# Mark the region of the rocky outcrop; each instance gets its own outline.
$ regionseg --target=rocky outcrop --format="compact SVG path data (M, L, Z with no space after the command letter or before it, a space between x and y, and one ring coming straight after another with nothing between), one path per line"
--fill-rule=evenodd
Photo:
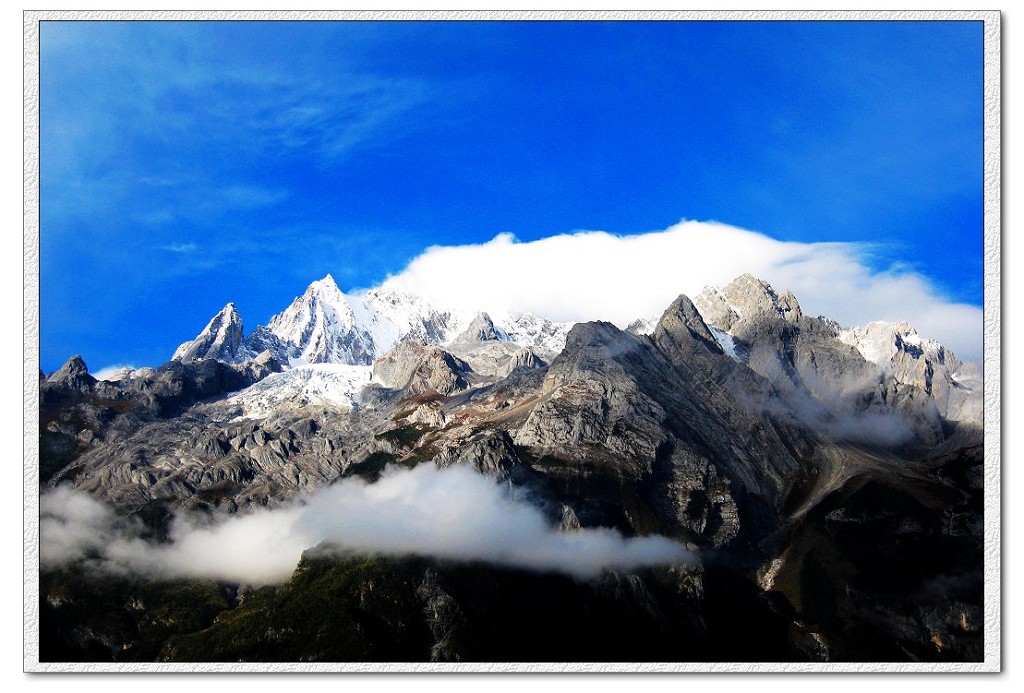
M424 346L410 341L406 341L373 363L374 378L387 387L399 391L406 397L431 391L445 395L466 389L469 385L467 377L472 371L471 367L465 362L440 348Z
M525 483L532 475L531 470L523 463L515 449L515 445L508 433L503 431L492 431L477 436L459 445L449 445L442 448L434 460L437 467L444 468L456 464L468 464L481 474L518 483Z
M709 323L713 324L728 332L732 331L733 324L740 320L755 320L763 316L776 316L788 322L794 323L799 321L803 314L795 297L787 290L780 295L768 284L746 272L722 288L706 287L694 302L697 308Z
M218 314L214 316L201 333L194 339L181 345L172 356L172 360L186 362L204 359L215 359L226 362L235 361L242 345L244 330L243 322L233 303L228 303Z
M479 342L496 341L502 340L505 336L504 333L496 329L493 322L487 313L478 313L469 324L452 342L453 345L460 345L465 344L472 345Z
M87 366L81 356L75 354L62 367L45 379L48 384L83 393L88 393L93 389L97 381L89 374Z
M547 365L533 348L521 346L507 342L492 341L454 343L448 347L449 351L468 364L477 375L500 379L507 377L517 369L532 369L541 368Z
M68 360L62 367L47 377L40 377L40 405L41 417L44 421L54 412L63 407L70 407L90 398L97 384L97 380L89 374L85 363L81 356L75 355Z
M937 345L927 346L909 330L883 328L878 325L862 329L842 330L831 320L806 317L789 291L779 294L769 285L745 274L722 289L706 288L694 304L709 325L732 338L738 359L769 382L789 410L809 426L834 438L888 448L904 445L934 446L945 440L952 431L945 424L976 412L981 393L967 368L961 383L951 373L961 365L953 356Z

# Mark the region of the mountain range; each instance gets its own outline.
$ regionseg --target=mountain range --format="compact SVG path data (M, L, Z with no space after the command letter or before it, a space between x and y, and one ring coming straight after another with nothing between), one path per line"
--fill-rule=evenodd
M97 381L78 356L40 381L41 480L46 488L70 488L99 500L144 529L136 540L181 545L176 523L185 515L215 523L293 505L358 478L374 486L422 468L472 468L537 509L560 537L668 538L696 559L662 559L605 569L598 577L527 568L510 553L476 562L407 549L355 550L333 535L310 547L284 584L162 576L124 569L102 590L82 562L95 566L111 559L100 546L86 559L49 566L42 579L41 606L49 658L262 660L283 657L341 660L525 661L976 660L982 656L982 380L980 370L902 322L849 327L803 313L796 297L750 275L672 302L659 317L640 317L625 330L606 322L560 323L521 313L453 311L387 286L358 295L344 294L328 274L267 323L248 332L231 302L162 366L125 372L113 381ZM202 616L180 617L188 590L205 595ZM302 617L313 603L347 618Z
M332 363L354 365L369 365L404 340L433 344L444 344L454 341L484 341L491 339L527 346L549 354L559 351L571 325L520 313L505 313L496 324L488 314L467 314L432 306L418 295L385 287L374 289L359 295L349 295L339 290L332 276L328 275L314 282L282 312L274 316L266 326L260 325L243 338L243 322L233 303L227 304L196 338L182 344L173 355L173 360L192 361L209 358L238 363L252 358L267 350L283 364Z

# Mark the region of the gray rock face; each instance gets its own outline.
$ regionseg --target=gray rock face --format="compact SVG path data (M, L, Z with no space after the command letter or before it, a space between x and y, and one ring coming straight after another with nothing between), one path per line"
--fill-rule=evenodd
M949 433L942 422L971 416L973 402L980 402L980 390L972 394L969 386L956 381L945 367L941 377L933 377L940 358L956 369L961 364L937 344L930 357L906 340L920 342L915 333L870 325L867 331L841 330L832 320L805 317L789 291L780 295L769 285L745 274L722 289L706 288L695 304L709 325L728 333L734 340L739 359L771 384L790 411L810 426L841 439L886 447L903 444L933 446L943 441ZM876 362L864 356L879 354Z
M895 382L920 389L934 402L939 414L948 421L977 426L983 423L982 377L979 369L972 364L964 363L942 345L932 340L922 339L909 323L873 322L862 328L853 328L839 332L839 338L857 349L863 357L891 375Z
M195 339L184 343L175 352L171 360L187 362L210 358L228 362L235 361L243 341L244 329L243 322L233 303L228 303L218 314L214 316L204 329Z
M410 341L405 341L386 355L374 362L374 377L389 388L402 391L406 396L433 391L445 396L465 389L469 386L467 376L473 371L468 364L440 348L424 346Z
M236 357L242 359L251 359L264 352L268 352L272 354L275 360L282 364L288 364L292 349L266 326L260 325L255 328L244 340Z
M54 478L56 483L73 478L75 486L114 502L138 507L155 500L169 500L184 508L208 506L232 512L253 505L278 505L337 479L348 462L343 430L330 424L329 418L319 413L305 419L281 418L260 422L249 421L231 422L203 405L181 417L148 423L121 441L87 451L72 468Z
M530 476L530 469L520 460L510 436L505 431L497 431L483 434L459 445L449 445L443 448L435 459L435 464L442 469L455 464L468 464L481 474L522 483Z
M498 331L495 327L490 317L487 313L478 313L464 331L459 334L453 341L453 345L470 344L474 344L479 342L496 341L502 340L505 336L503 332Z
M80 355L73 355L65 364L46 379L47 383L82 393L87 393L91 391L97 382L88 372L87 366Z
M769 421L763 407L738 404L732 393L743 393L747 398L771 392L767 384L723 354L688 300L679 300L663 317L652 339L634 336L606 323L586 323L572 328L565 351L550 366L544 386L547 393L514 437L516 443L542 453L570 460L569 469L592 470L588 474L630 480L646 489L644 503L662 529L684 531L716 546L738 538L744 523L750 523L750 530L769 531L781 523L783 499L788 479L814 457L813 439L789 423Z
M467 363L477 375L500 379L508 376L517 369L536 369L547 365L534 349L506 342L492 341L456 343L449 346L449 351Z
M697 308L707 321L726 331L731 331L733 323L741 319L754 320L765 317L777 317L789 322L798 322L803 314L796 299L788 290L780 295L768 284L747 273L738 277L722 289L707 287L694 302Z

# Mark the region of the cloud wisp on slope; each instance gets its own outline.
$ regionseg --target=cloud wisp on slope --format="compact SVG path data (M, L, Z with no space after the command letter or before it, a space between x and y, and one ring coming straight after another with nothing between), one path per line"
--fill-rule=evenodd
M694 563L696 556L679 542L658 536L627 538L611 529L582 529L566 533L550 523L540 510L495 481L460 465L441 470L428 464L410 470L391 468L374 484L350 478L289 505L211 521L181 514L174 520L168 544L143 539L140 524L117 516L111 506L63 486L44 494L41 500L41 564L48 569L78 561L97 569L160 576L208 578L251 583L276 583L289 579L304 550L323 544L368 554L429 556L444 559L479 561L540 571L558 571L582 578L593 577L605 568Z

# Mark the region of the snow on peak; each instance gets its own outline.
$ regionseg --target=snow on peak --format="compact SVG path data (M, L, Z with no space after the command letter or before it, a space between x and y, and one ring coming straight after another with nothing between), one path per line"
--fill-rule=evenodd
M194 339L181 344L172 356L172 360L189 361L205 358L213 358L230 362L236 357L242 342L244 328L242 319L233 303L229 303L217 313Z
M638 335L652 335L657 327L658 319L653 317L646 317L636 319L627 326L626 331Z
M424 297L399 286L388 283L366 291L342 292L330 273L314 282L283 311L272 317L267 326L259 326L242 341L241 320L232 304L228 304L197 339L182 345L174 355L193 354L197 358L211 357L230 362L241 362L268 349L282 364L293 366L322 363L369 365L404 340L425 344L448 346L475 323L479 311L458 311L434 305ZM558 323L532 315L514 312L492 313L490 321L495 336L519 345L556 353L562 349L572 323Z
M864 326L842 329L837 336L841 341L852 346L858 350L865 360L881 365L889 363L901 353L906 353L915 358L925 356L945 362L947 358L953 358L940 343L934 340L924 339L920 336L915 328L905 321L894 322L880 321L873 321Z
M323 291L335 293L341 293L333 276L331 273L327 273L324 277L311 283L307 289L307 293L311 291Z
M364 318L368 310L362 300L357 297L347 295L338 288L332 276L328 275L322 279L311 283L302 296L295 298L286 310L272 318L268 326L269 331L287 346L289 360L317 363L329 362L342 363L371 363L374 346L371 338L357 329L360 318Z
M372 367L334 364L309 364L295 367L287 371L272 374L251 386L234 394L225 401L225 406L241 408L241 412L237 418L264 418L273 414L283 406L325 406L345 410L356 409L358 396L362 389L371 382Z

